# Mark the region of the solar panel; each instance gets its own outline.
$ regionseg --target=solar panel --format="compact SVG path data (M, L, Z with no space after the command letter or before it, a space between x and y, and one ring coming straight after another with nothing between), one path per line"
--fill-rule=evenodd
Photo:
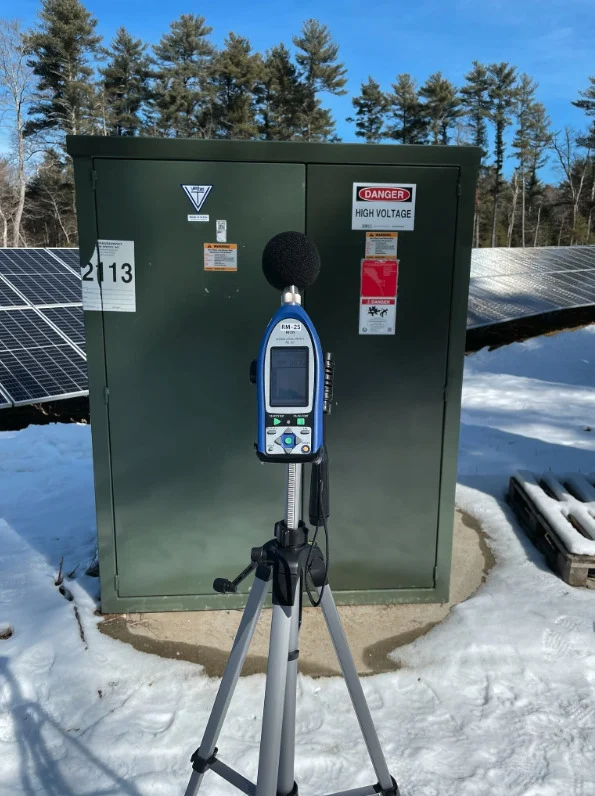
M467 324L469 328L507 321L562 309L567 309L595 304L595 246L557 247L501 249L473 249Z
M79 248L51 248L47 250L61 259L65 263L72 268L78 273L80 272Z
M55 263L61 272L9 275L5 277L9 284L22 293L31 304L37 306L73 303L81 303L82 299L81 284L80 278L66 269L58 263Z
M55 258L44 249L0 249L0 274L7 276L17 275L46 274L58 274L69 273L62 263L58 262Z
M84 348L85 344L84 323L84 319L82 307L65 307L47 308L42 310L42 314L58 327L63 334L64 334L78 346Z
M87 381L86 362L83 356L73 348L51 327L43 321L34 309L6 310L0 312L0 389L10 395L16 405L83 394L87 392Z
M16 293L9 284L0 277L0 307L23 307L27 306L27 302Z

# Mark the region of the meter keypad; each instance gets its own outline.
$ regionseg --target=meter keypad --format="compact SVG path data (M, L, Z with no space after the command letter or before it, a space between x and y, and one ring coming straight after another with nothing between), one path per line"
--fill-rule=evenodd
M276 454L282 456L286 454L301 454L305 455L310 452L309 445L303 443L309 443L311 435L311 428L302 426L287 426L279 433L280 429L277 427L266 427L267 443L267 453Z

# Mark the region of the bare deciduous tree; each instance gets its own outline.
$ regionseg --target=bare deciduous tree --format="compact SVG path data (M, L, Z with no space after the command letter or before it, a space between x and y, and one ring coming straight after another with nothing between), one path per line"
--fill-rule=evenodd
M12 246L19 246L27 180L26 173L26 163L27 155L24 134L25 120L27 108L33 97L34 82L33 73L27 62L24 34L17 20L0 20L0 101L2 109L2 123L10 132L16 166L16 177L17 191L16 204L12 218Z
M578 213L586 178L591 162L591 153L589 148L585 149L586 154L581 157L580 146L574 133L570 127L565 127L563 132L554 136L552 145L566 180L572 204L572 226L570 240L570 245L576 244Z

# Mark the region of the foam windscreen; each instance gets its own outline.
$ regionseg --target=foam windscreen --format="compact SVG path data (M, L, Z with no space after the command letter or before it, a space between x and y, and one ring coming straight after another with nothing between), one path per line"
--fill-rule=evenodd
M315 244L302 233L293 231L287 231L276 235L268 242L263 252L262 265L265 277L269 283L278 290L282 290L290 285L294 285L301 289L308 287L316 280L320 270L320 257Z

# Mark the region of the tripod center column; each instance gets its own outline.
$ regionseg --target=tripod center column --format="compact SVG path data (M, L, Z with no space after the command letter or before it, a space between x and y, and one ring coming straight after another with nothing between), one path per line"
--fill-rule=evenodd
M299 463L288 463L287 485L285 522L288 529L297 530L301 519L302 497L302 475L303 465Z

